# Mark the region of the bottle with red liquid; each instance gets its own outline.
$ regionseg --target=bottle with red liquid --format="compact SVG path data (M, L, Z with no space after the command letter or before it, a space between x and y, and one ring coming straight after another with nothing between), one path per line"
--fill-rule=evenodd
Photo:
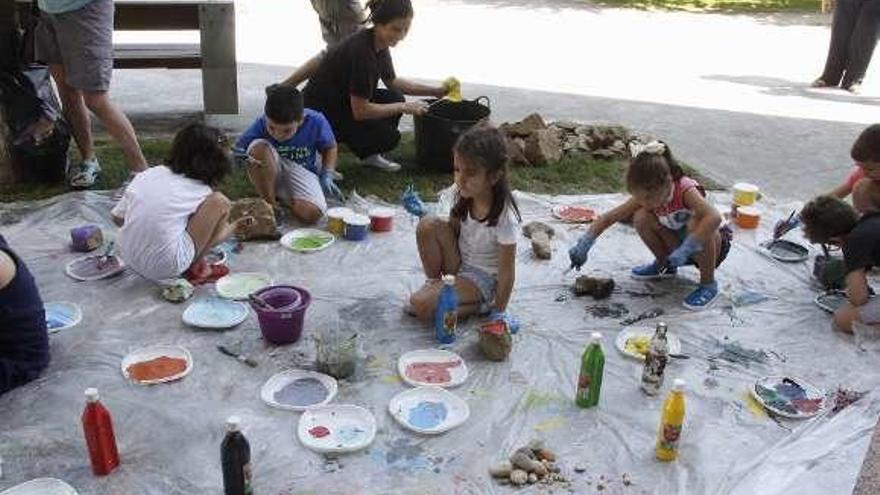
M252 471L250 461L250 447L240 428L240 419L236 416L230 416L226 423L226 435L221 445L221 460L223 476L224 495L253 495L252 480Z
M84 391L87 403L82 416L82 421L93 473L98 476L103 476L108 474L120 464L110 413L100 402L97 388L89 388Z

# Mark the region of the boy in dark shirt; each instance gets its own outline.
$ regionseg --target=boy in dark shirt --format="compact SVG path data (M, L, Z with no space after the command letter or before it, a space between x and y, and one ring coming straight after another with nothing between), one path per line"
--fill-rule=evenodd
M33 278L23 261L10 249L2 235L0 235L0 395L37 377L49 363L49 345L43 304Z
M839 199L829 196L819 196L805 205L800 215L804 225L805 234L811 242L832 244L840 246L843 252L846 275L845 279L848 303L840 307L834 314L835 327L847 333L852 333L852 323L857 320L865 324L880 324L880 298L871 298L866 273L873 266L880 265L880 212L871 212L860 217L853 207Z

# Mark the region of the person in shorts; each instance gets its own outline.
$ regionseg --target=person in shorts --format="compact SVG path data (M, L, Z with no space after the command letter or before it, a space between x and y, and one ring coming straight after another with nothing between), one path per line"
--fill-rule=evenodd
M322 36L328 47L334 46L363 27L365 18L363 8L358 0L311 0L312 7L318 15L322 31Z
M35 53L37 59L47 64L58 89L64 116L71 125L82 160L80 164L69 171L70 186L78 188L87 188L93 185L102 170L95 153L89 113L94 113L110 135L122 149L125 161L130 171L129 179L148 167L132 125L126 115L110 100L109 91L113 67L113 47L112 42L114 9L112 0L38 0L40 15L35 34Z

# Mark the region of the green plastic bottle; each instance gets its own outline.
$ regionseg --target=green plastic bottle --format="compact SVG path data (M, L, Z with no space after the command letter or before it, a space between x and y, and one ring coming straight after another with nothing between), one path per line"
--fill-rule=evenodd
M598 404L602 382L604 366L604 355L601 345L602 335L598 332L593 332L590 341L583 354L577 383L576 404L580 407L584 408L596 406Z

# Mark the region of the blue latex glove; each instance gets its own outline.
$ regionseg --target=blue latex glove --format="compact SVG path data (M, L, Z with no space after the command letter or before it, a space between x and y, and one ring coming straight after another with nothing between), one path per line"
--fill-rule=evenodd
M596 239L595 235L589 231L583 235L574 246L569 249L569 255L571 262L571 267L577 270L580 270L581 266L587 262L588 254Z
M402 202L406 211L413 215L421 218L427 215L427 210L418 193L415 189L414 185L410 184L402 195Z
M686 239L667 257L667 265L671 267L680 267L687 263L690 258L695 254L699 253L703 249L702 242L692 235L688 235Z
M489 316L489 321L503 321L507 326L511 334L516 334L520 328L520 324L519 320L515 318L503 311L498 311L497 309L493 309Z
M319 181L326 196L332 197L341 202L345 202L345 196L335 182L332 172L327 169L322 169L319 177Z
M800 226L801 222L799 214L793 216L787 220L781 220L777 221L774 227L773 239L775 240L780 238L790 231Z

